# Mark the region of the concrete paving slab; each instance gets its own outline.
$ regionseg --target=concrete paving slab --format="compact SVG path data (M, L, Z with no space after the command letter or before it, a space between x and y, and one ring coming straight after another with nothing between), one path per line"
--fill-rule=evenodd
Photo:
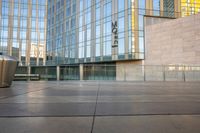
M194 94L190 95L126 95L110 96L99 96L98 101L98 103L105 102L111 103L120 102L118 103L124 102L122 103L127 102L164 102L162 103L171 102L200 102L200 97L199 95L195 95Z
M129 116L101 117L96 117L95 119L95 123L93 133L199 133L200 129L199 122L200 124L200 117L199 115L195 116L179 115L180 116L173 115L161 116L157 115L159 116Z
M61 90L49 89L43 90L36 92L31 93L30 95L33 96L41 96L39 95L46 96L96 96L97 94L97 88L94 87L93 90L83 90L85 89L81 90L67 90L69 89Z
M185 131L193 133L200 132L198 127L199 123L200 107L200 82L117 82L93 81L89 82L81 81L63 81L39 82L13 82L13 85L9 88L0 89L0 133L16 131L15 133L28 132L44 132L41 130L46 128L45 132L71 132L78 133L90 132L94 123L94 128L93 132L109 133L113 132L120 133L138 132L137 133L150 131L150 133L160 132L173 133L186 133ZM92 120L95 113L95 121ZM34 131L33 129L37 127L40 127ZM41 128L38 124L37 123L41 124ZM57 122L55 125L53 121ZM69 131L70 127L73 128ZM22 126L27 128L26 130Z
M37 104L25 103L27 104L20 103L16 103L2 104L1 102L0 107L0 117L6 117L4 116L10 117L8 116L17 117L29 117L48 116L48 117L52 116L56 117L57 116L92 116L94 113L95 107L95 103L57 103L45 104L41 104L35 103Z
M37 104L38 103L95 103L96 101L96 96L44 96L40 95L36 96L29 94L27 95L22 95L9 98L3 99L0 100L0 103L29 103L29 104L33 103Z
M96 115L101 115L99 116L108 115L148 115L163 114L161 115L174 114L183 114L181 115L188 114L200 114L200 102L164 102L166 103L160 102L161 103L157 102L152 103L150 102L142 102L118 103L114 102L116 103L99 103L97 104Z
M111 96L126 95L126 96L131 95L198 95L196 94L200 95L200 91L198 87L198 90L191 90L182 88L181 90L174 89L170 89L166 88L165 89L161 88L163 89L151 88L150 90L150 86L148 89L140 88L130 88L128 89L120 88L120 90L114 89L105 88L108 90L105 90L105 89L101 87L99 95L102 96Z
M90 117L25 117L21 118L0 118L0 133L90 133L91 129L92 122L92 118Z

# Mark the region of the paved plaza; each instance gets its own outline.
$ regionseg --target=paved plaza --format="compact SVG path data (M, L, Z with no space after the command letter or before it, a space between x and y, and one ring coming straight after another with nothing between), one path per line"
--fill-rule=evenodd
M61 82L51 81L41 81L39 82L13 82L13 85L9 88L0 88L0 133L200 133L200 82L117 82L95 81L65 81Z

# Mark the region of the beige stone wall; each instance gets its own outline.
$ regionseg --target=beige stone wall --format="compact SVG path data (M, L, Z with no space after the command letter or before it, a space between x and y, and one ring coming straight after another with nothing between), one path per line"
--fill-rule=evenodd
M116 80L119 81L143 81L144 79L143 68L142 63L143 65L143 61L120 61L122 62L118 61L120 62L116 62Z
M146 26L145 31L145 59L144 64L147 65L164 65L175 64L196 65L200 65L200 14L196 14L198 15L193 15L188 17L171 20L161 23L153 25L150 25Z
M144 20L145 24L144 22L145 26L153 25L161 23L163 23L170 20L174 20L175 18L162 17L154 16L144 16Z

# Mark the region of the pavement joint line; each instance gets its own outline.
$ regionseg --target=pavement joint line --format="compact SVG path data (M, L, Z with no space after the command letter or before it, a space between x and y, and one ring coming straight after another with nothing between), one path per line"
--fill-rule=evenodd
M95 117L126 117L130 116L130 117L134 116L132 117L136 116L134 117L150 116L200 116L200 113L194 114L196 113L189 114L185 113L187 114L143 114L139 115L141 114L137 115L138 114L134 115L95 115ZM39 115L35 116L0 116L0 120L2 118L25 118L29 117L32 118L36 117L34 118L39 117L59 117L57 118L61 117L66 117L66 118L70 117L68 118L72 117L76 118L77 117L89 117L93 118L93 115L57 115L59 116L53 115Z
M51 102L47 103L49 102L44 103L40 102L35 103L27 102L11 102L13 103L9 102L5 102L1 101L1 100L5 100L4 99L0 99L0 104L0 105L3 104L9 104L7 105L12 104L82 104L89 103L93 103L95 102L84 102L86 101L80 102L61 102L63 103L55 102L55 103L53 102L49 103ZM155 101L149 102L145 102L141 101L141 103L140 101L136 102L125 102L127 101L123 102L117 102L119 101L115 102L110 102L110 101L108 102L100 102L97 104L113 104L118 103L116 104L129 103L140 103L145 104L152 103L170 103L168 104L175 103L183 103L181 102L188 103L200 103L200 101L180 101L176 102L172 101L166 102L156 102L158 101L154 102ZM9 98L11 98L10 96ZM94 103L96 104L96 102Z
M98 82L98 86L96 98L95 107L93 117L91 131L91 133L93 133L94 125L95 121L95 117L96 113L97 105L99 94L100 86L100 82Z
M51 88L52 87L45 87L45 88L33 91L30 91L28 92L15 95L8 96L4 97L0 97L0 101L5 99L14 97L27 94L30 93L31 93L35 92L40 91Z

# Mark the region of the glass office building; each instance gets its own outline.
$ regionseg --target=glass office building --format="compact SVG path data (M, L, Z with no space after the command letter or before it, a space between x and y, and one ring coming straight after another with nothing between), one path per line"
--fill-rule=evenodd
M45 65L47 58L47 65L70 64L95 63L104 63L122 61L126 60L129 61L143 60L145 48L144 45L144 16L150 16L171 17L173 18L182 17L198 13L200 10L200 0L0 0L0 16L0 53L16 56L19 60L21 65Z
M196 14L200 12L200 0L181 0L181 15L182 17L189 16L193 14Z
M20 65L44 65L46 60L45 61L46 41L46 23L47 5L47 1L45 0L0 0L0 8L1 6L0 15L0 50L1 53L17 57Z
M171 17L176 17L175 10L175 4L174 0L55 0L48 0L47 32L47 64L55 65L58 64L76 64L83 63L106 62L113 62L127 60L144 60L144 15L158 16Z

